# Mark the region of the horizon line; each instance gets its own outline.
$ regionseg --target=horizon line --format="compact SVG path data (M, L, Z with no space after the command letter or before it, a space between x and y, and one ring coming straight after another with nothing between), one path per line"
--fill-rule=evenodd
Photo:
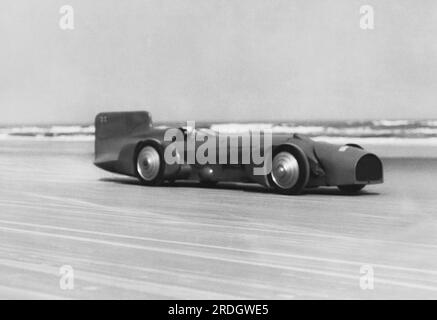
M188 121L192 121L204 123L215 123L219 124L230 123L242 124L253 123L290 123L294 122L301 123L326 122L324 123L341 122L354 122L389 121L437 121L437 118L364 118L360 119L295 119L259 120L153 120L153 123L157 124L174 123L183 123ZM42 121L34 122L10 122L0 123L0 127L21 126L71 126L78 125L83 126L90 125L94 125L94 120L89 122L82 121L74 122L66 122L62 121L56 122L46 122Z

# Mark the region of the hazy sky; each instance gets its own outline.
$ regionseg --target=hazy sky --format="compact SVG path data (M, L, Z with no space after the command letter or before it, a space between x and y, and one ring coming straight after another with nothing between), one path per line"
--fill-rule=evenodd
M89 0L0 0L0 123L77 122L90 122L99 111L146 109L151 111L155 120L250 120L406 118L437 118L437 1L433 0L371 0L294 1L290 0ZM375 10L375 29L364 31L359 28L360 5L371 4ZM70 32L59 29L60 7L67 4L74 8L75 29Z

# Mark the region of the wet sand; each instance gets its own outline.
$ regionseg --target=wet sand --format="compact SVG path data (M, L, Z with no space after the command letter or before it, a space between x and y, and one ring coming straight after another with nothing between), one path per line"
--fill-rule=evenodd
M216 188L201 188L194 184L187 183L151 188L138 185L135 180L104 172L92 166L92 142L0 141L0 298L71 298L218 299L252 299L437 298L437 159L384 159L386 183L369 187L358 196L342 195L334 189L318 189L300 196L285 196L268 193L261 187L250 185L223 185ZM74 290L60 289L60 266L71 265L74 271ZM372 266L374 273L374 288L365 290L360 287L360 268L364 265Z

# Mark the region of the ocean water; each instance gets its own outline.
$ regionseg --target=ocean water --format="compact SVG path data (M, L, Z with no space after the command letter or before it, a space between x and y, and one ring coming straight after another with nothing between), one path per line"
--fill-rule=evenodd
M275 133L297 133L307 135L318 140L336 141L340 142L344 140L365 141L373 143L390 144L417 143L437 143L437 120L377 120L373 121L311 121L279 122L265 123L261 122L243 123L217 123L197 122L196 127L201 128L209 128L216 131L231 133L239 133L246 132L252 129L270 129ZM94 140L94 125L86 125L57 125L35 126L0 126L0 139L33 139L46 140L85 141ZM171 127L182 123L156 123L155 126L164 127Z
M46 125L44 126L0 126L0 140L50 140L83 141L94 140L94 134L95 130L94 125Z

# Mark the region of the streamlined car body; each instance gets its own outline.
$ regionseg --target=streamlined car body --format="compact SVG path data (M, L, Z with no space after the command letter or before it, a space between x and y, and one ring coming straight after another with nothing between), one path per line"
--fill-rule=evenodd
M338 145L317 141L299 134L272 134L270 140L263 140L265 134L257 136L259 143L252 137L247 140L242 136L225 135L207 130L194 130L182 127L178 128L154 127L149 113L145 111L138 112L112 112L98 114L95 121L95 166L111 172L136 177L145 185L158 185L167 181L186 180L196 180L204 184L211 185L220 182L238 182L257 183L277 192L287 194L298 194L306 189L322 186L336 186L341 190L348 193L358 192L367 184L383 183L383 166L381 160L375 155L354 144ZM196 137L200 133L201 138Z

